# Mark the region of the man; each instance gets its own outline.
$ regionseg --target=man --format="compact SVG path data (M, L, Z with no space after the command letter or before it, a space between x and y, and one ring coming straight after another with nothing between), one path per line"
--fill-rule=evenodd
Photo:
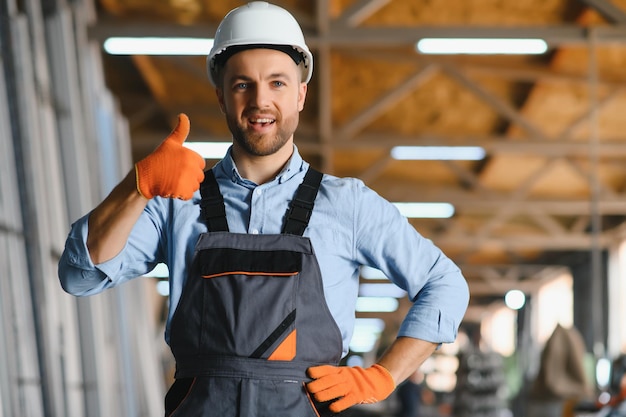
M292 141L312 73L313 60L297 22L285 9L263 2L253 2L231 11L219 25L207 62L209 75L234 141L225 158L205 173L202 158L182 145L189 131L189 119L180 114L178 126L152 154L141 160L101 204L73 225L58 271L64 290L76 295L92 295L150 271L158 262L167 262L170 272L170 308L165 336L177 361L176 381L166 395L166 416L305 416L334 415L355 405L383 400L443 342L453 342L468 301L467 285L457 267L428 240L420 236L392 205L356 179L342 179L317 173L301 157ZM347 352L352 333L360 265L369 265L381 269L415 301L396 339L377 363L367 368L336 366Z

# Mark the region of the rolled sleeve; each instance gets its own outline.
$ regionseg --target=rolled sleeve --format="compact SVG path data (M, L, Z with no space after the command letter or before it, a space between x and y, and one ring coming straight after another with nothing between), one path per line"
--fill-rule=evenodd
M435 343L451 343L456 340L459 322L439 309L435 308L416 307L415 304L409 311L402 324L397 336L405 336L424 340Z
M399 331L399 336L404 336L416 338L436 343L453 343L457 336L458 329L466 311L469 301L469 291L467 283L460 272L455 274L449 274L443 277L429 281L418 295L403 322Z
M112 278L116 276L116 272L120 270L121 266L121 254L108 261L97 265L92 262L86 243L88 230L88 214L73 224L70 232L66 241L65 248L58 265L58 274L61 286L67 292L73 295L80 296L84 296L96 294L107 288L117 285Z

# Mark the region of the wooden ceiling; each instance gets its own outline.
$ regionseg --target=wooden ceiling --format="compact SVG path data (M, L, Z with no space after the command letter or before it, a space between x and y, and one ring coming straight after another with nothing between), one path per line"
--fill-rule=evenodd
M314 75L295 141L306 159L329 174L358 177L390 201L451 202L457 210L453 218L444 220L411 220L417 229L438 245L461 266L469 282L476 305L517 287L532 293L540 282L553 278L574 255L597 250L622 240L626 201L626 0L315 0L284 0L275 2L291 11L302 25L315 58ZM206 74L204 57L103 56L108 86L114 91L131 128L133 150L136 160L151 151L169 132L179 112L188 113L193 128L189 140L229 141L230 137ZM242 1L182 0L99 0L98 22L90 32L98 41L110 36L189 36L212 37L221 18ZM423 37L542 37L550 43L550 53L540 56L428 56L415 53L414 42ZM388 152L395 145L434 145L483 145L488 155L483 161L395 161Z

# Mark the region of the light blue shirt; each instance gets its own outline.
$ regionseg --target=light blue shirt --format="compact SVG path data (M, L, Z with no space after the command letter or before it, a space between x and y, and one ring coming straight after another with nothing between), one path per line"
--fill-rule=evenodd
M413 303L399 330L399 335L440 343L453 342L468 304L469 294L467 284L458 267L427 239L420 235L390 202L384 199L357 179L324 175L309 225L303 235L311 239L321 270L327 304L342 334L345 356L353 332L360 266L365 265L380 269L396 284L407 292ZM165 263L169 266L170 304L165 338L169 341L169 324L179 300L199 235L208 230L200 217L200 195L197 191L190 201L155 197L150 201L134 227L125 247L115 258L97 265L91 261L87 247L88 214L73 224L59 266L60 281L65 291L78 296L93 295L151 271L157 263ZM258 185L240 176L229 153L213 169L225 201L229 231L238 233L280 234L287 207L309 166L294 147L294 154L284 169L272 181Z

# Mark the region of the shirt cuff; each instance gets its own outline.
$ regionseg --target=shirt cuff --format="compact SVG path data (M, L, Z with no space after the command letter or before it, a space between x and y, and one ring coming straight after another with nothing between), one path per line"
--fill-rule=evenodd
M112 259L102 263L94 264L91 258L86 244L88 231L88 216L84 216L74 224L66 242L65 252L68 265L81 271L82 279L93 282L106 280L113 283L113 278L121 268L122 257L121 253Z
M450 343L454 342L457 336L458 326L451 318L445 316L441 310L423 306L413 305L403 322L397 336L410 337L428 341L434 343Z

